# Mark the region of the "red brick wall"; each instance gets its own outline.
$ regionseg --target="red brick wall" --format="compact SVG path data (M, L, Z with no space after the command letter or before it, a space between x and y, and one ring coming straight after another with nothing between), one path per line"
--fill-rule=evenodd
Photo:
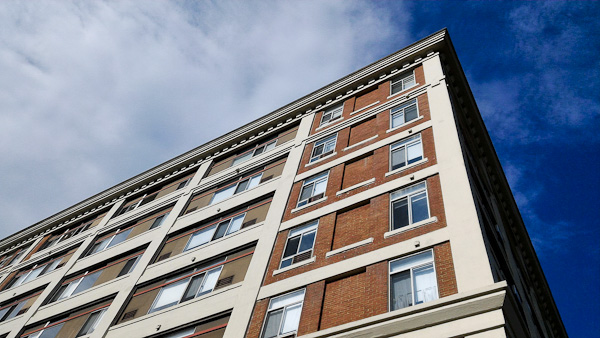
M458 293L455 273L452 256L450 242L445 243L434 247L434 252L436 275L438 283L439 297L445 297Z
M377 135L377 121L376 116L368 119L350 127L350 133L348 145L349 146L353 145L376 135Z
M341 189L344 189L368 180L374 177L374 171L375 167L373 162L374 154L370 153L365 156L351 161L346 163L344 167L344 172Z
M337 215L334 232L333 243L331 250L335 250L342 247L370 238L375 229L371 229L375 226L371 219L373 215L370 200L366 204L358 205L346 211L340 212Z

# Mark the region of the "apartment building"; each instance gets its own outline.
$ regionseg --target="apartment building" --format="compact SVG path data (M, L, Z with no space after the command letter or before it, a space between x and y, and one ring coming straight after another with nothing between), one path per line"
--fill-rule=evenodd
M442 30L297 100L261 118L85 200L0 241L0 338L243 337L567 337L566 332L524 225L446 30Z

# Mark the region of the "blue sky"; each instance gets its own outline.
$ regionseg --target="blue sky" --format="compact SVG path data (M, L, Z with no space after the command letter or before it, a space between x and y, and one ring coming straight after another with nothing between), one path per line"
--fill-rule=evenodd
M598 193L600 152L598 130L600 126L600 4L593 2L363 2L347 1L257 2L131 2L5 1L0 4L0 214L0 238L32 224L79 201L252 120L442 28L447 27L512 188L570 337L600 336L600 237Z

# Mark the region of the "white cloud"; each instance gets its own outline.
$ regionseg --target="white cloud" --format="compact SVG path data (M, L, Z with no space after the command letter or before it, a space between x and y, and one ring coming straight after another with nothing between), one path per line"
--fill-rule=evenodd
M372 47L379 45L393 34L395 40L407 44L406 32L392 32L389 15L362 2L199 2L179 3L159 1L130 2L47 1L43 2L1 2L0 7L0 155L0 210L3 216L0 231L1 238L127 178L261 116L382 56L382 51Z

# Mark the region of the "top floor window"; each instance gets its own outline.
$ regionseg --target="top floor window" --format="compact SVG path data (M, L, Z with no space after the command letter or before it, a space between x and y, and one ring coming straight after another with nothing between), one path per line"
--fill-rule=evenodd
M311 157L309 162L313 162L332 154L334 153L337 138L337 134L335 134L315 142L312 150Z
M343 107L343 103L340 103L331 107L330 107L324 111L322 117L321 116L320 126L324 125L338 119L342 117Z
M318 200L324 197L327 184L329 171L325 172L305 180L304 181L301 188L299 200L297 206L299 207Z
M270 300L265 321L263 327L261 338L271 338L292 336L297 330L299 325L303 303L305 293L305 289L304 289L273 298Z
M403 74L402 74L391 81L391 93L392 95L403 91L412 87L416 85L414 71L413 71Z
M65 265L67 261L71 258L77 249L75 248L70 250L70 251L50 260L43 261L27 268L19 271L15 273L12 279L4 286L3 290L4 290L16 287L33 280L41 276L51 272Z
M17 249L0 257L0 268L10 265L19 261L19 260L26 252L28 248L29 247L21 247L23 248Z
M402 125L418 118L418 110L416 98L409 101L399 106L395 107L391 109L391 127L393 128L398 127Z

